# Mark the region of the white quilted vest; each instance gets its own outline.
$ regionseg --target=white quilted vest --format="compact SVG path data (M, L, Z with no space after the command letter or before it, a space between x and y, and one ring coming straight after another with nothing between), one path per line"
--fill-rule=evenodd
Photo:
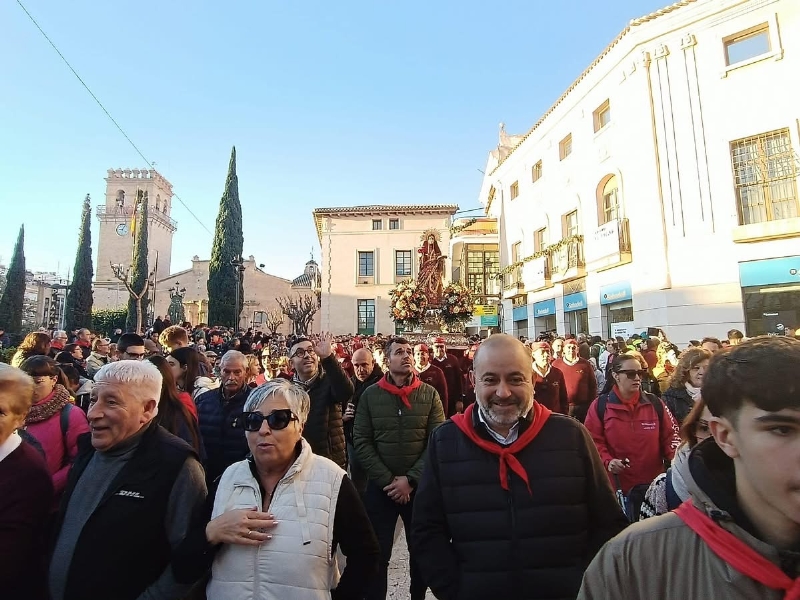
M269 510L279 522L270 532L273 537L259 546L225 545L217 553L212 568L212 576L206 590L208 600L250 599L281 600L330 600L330 590L338 585L339 569L332 551L333 525L339 491L345 472L331 460L313 454L308 443L303 438L301 454L276 486ZM223 474L215 497L212 519L229 510L263 507L258 483L253 477L246 460L231 465Z

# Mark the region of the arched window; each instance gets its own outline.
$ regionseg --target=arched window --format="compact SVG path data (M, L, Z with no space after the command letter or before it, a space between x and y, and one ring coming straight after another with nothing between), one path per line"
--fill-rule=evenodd
M155 207L156 211L160 211L161 209L161 200L160 195L157 195L156 200Z
M617 177L614 175L607 175L600 183L597 189L598 220L599 226L621 218L620 201Z
M117 197L116 201L119 208L123 208L125 201L125 194L124 190L118 190L117 193Z

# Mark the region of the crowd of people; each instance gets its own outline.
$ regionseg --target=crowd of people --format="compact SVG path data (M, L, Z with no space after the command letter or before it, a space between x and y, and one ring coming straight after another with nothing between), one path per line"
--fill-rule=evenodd
M410 599L422 600L429 589L441 599L536 598L798 597L800 514L794 457L800 455L799 341L784 336L747 339L734 329L725 341L707 337L680 351L660 329L627 338L543 335L532 341L497 333L454 351L444 336L284 336L156 321L148 332L97 336L88 330L29 333L0 377L0 597L39 600L246 598L384 600L398 519L403 522L409 547ZM654 565L668 565L674 578L653 577Z

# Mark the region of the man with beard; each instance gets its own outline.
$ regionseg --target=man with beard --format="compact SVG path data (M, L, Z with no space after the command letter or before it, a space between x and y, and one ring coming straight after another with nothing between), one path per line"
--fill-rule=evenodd
M375 363L372 354L366 349L362 347L355 351L352 359L355 375L351 380L354 387L353 396L343 416L345 437L347 444L347 453L351 480L362 497L366 489L367 481L367 475L357 457L353 441L353 430L354 420L361 395L366 389L380 380L384 374L379 365Z
M443 372L436 366L431 364L429 350L427 344L419 344L414 347L414 352L415 368L419 379L435 388L442 402L445 415L448 415L448 395L447 384Z
M573 419L554 413L534 400L533 371L529 353L522 343L510 336L496 333L482 343L475 354L472 377L477 401L434 432L429 442L425 469L416 495L411 544L424 578L437 597L463 600L572 598L578 593L584 569L602 545L624 528L627 522L618 505L599 455L586 429Z
M244 430L240 423L244 405L251 390L246 381L247 359L241 352L230 350L220 360L220 373L221 385L217 388L200 394L197 398L198 423L206 455L205 466L207 481L210 483L220 476L228 466L245 458L249 452Z
M433 341L434 358L432 364L439 368L443 373L446 381L448 394L447 399L442 398L443 405L449 409L445 414L448 417L457 412L463 411L463 404L462 373L460 364L458 359L450 355L446 351L446 343L444 337L436 337Z
M306 337L297 338L290 348L289 355L294 373L292 381L307 391L311 401L309 414L302 435L309 443L314 454L330 459L345 470L347 465L346 444L343 423L343 415L347 403L353 395L353 385L333 352L333 335L323 332L316 344Z
M409 539L415 491L423 471L425 450L432 431L444 421L442 404L435 389L419 380L413 369L412 347L406 339L398 337L390 340L384 348L389 371L378 382L363 392L355 418L354 431L355 448L360 461L367 473L368 481L364 502L381 548L380 572L366 596L366 600L386 600L388 567L391 556L398 517L402 518ZM427 589L414 553L410 551L410 600L424 600Z
M561 371L565 385L565 389L569 404L569 415L584 423L589 406L597 396L597 383L593 368L590 362L578 355L579 347L577 340L570 339L566 341L563 347L563 355L552 363L552 368Z

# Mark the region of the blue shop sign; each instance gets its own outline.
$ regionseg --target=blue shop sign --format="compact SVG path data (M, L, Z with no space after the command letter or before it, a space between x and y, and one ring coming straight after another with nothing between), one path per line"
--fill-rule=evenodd
M601 305L605 305L619 302L632 300L632 291L630 282L619 282L617 283L601 287L600 292L600 301Z
M800 283L800 256L787 257L744 262L739 264L740 281L742 287L777 284Z
M527 305L521 306L513 308L512 317L513 321L519 321L528 319L528 307Z
M570 294L563 297L563 306L564 312L569 312L586 309L588 304L586 292L578 292L576 293Z
M548 316L556 314L556 306L555 299L548 300L536 303L533 306L533 313L535 318Z

